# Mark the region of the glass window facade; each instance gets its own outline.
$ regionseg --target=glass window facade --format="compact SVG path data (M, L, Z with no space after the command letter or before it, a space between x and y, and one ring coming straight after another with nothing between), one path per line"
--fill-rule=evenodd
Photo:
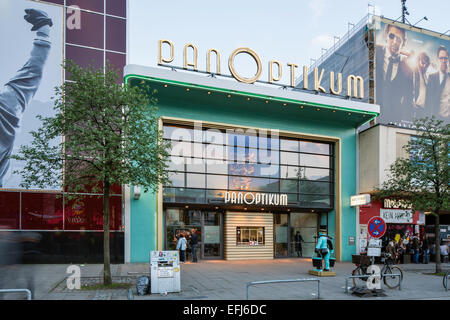
M224 202L224 195L226 191L237 191L288 194L288 207L333 209L334 191L334 144L326 142L309 141L291 138L264 136L260 136L253 132L245 132L241 130L223 130L203 128L202 132L186 126L164 124L163 137L171 142L171 157L169 165L171 184L164 187L164 202L182 204L186 203L217 204Z

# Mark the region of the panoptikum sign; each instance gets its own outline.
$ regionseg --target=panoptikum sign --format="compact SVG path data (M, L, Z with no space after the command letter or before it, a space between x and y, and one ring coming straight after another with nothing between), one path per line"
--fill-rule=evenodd
M288 198L286 194L269 194L261 193L245 192L247 193L241 192L226 192L225 195L225 200L224 198L225 203L237 204L256 205L262 205L288 206Z
M231 74L238 81L251 84L259 80L262 72L262 65L261 60L256 52L249 48L245 47L241 47L234 50L230 55L228 61L228 67ZM234 60L237 55L242 53L250 55L255 61L257 68L257 72L253 77L249 78L244 77L239 74L234 65ZM158 41L158 65L162 65L165 63L171 63L174 59L174 45L170 40L163 39ZM194 71L198 71L198 49L193 43L187 43L183 49L183 68L187 70L191 66ZM349 75L347 78L347 96L362 99L364 98L364 81L361 76ZM268 83L274 83L281 80L283 73L282 64L276 60L271 60L268 67L269 75ZM207 51L206 58L206 72L212 74L211 69L211 56L214 52L216 59L216 70L215 74L221 75L221 56L219 50L212 48ZM342 89L342 73L337 73L337 78L335 81L335 74L332 70L330 73L330 93L336 95L341 95ZM323 77L324 69L319 70L318 68L314 68L314 82L313 91L326 93L326 90L320 85ZM299 66L290 62L286 64L290 70L290 86L295 88L295 70ZM304 75L303 89L309 90L308 77L308 67L303 65L303 77ZM168 45L170 50L170 57L165 58L162 53L164 44ZM193 53L193 61L188 61L188 52L189 48ZM275 77L274 68L276 64L277 74Z

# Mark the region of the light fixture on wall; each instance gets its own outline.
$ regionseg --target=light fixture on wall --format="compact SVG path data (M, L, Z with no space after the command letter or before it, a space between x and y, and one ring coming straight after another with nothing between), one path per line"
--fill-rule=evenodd
M133 198L134 200L138 200L140 198L141 192L141 187L138 185L134 186L133 187Z

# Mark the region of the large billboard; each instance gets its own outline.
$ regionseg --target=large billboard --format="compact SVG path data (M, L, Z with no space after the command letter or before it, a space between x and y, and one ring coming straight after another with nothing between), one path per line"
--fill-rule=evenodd
M449 37L435 33L397 23L392 24L382 20L376 23L375 76L376 103L380 105L380 115L378 122L386 124L391 123L401 126L410 127L414 119L434 116L448 123L450 116L450 71L448 62L450 46Z
M63 7L55 5L26 0L0 0L0 28L2 36L2 48L0 52L0 62L1 66L0 83L0 188L20 188L21 176L13 172L21 169L25 164L8 158L9 156L17 153L21 145L29 145L32 140L31 131L35 131L42 124L36 118L37 114L46 117L53 115L53 102L51 98L55 93L54 88L61 85L63 80L62 64L63 60L63 46L64 36ZM60 188L58 186L49 186L48 189Z

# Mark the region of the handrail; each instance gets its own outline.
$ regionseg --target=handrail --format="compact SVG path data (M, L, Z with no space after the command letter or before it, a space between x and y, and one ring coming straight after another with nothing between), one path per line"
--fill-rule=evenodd
M32 300L32 298L31 291L28 289L0 289L0 293L4 293L21 292L26 292L27 296L27 300Z
M298 282L318 281L318 297L316 298L320 299L320 279L310 278L308 279L297 279L277 280L257 281L247 283L247 294L246 298L248 301L249 294L249 290L250 286L258 285L262 284L277 283Z

